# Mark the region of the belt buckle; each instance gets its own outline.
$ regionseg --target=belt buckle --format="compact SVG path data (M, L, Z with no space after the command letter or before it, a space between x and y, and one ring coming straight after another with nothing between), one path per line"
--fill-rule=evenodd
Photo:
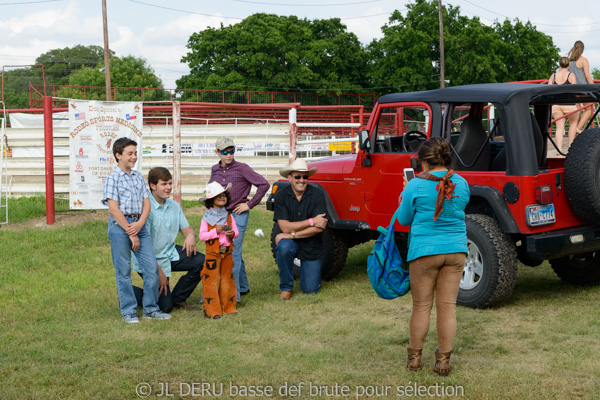
M228 247L223 246L219 246L219 252L222 254L226 253L226 252L228 248Z

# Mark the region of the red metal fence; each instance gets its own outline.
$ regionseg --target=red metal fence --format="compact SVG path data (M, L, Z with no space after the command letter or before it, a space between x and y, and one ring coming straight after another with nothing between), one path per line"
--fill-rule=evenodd
M141 101L145 102L162 101L174 101L204 103L235 104L256 104L299 103L303 105L313 105L317 106L332 105L344 106L349 105L361 105L369 109L373 107L377 97L375 93L361 94L319 94L315 92L274 92L219 90L139 88L112 87L111 92L114 101ZM30 108L42 107L43 96L90 100L106 100L106 89L102 86L78 86L56 85L43 85L30 83Z

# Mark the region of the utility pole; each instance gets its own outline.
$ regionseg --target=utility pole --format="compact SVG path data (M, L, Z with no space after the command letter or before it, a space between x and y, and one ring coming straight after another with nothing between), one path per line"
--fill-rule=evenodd
M444 56L444 50L443 27L443 23L442 4L442 0L439 0L439 21L440 43L440 87L443 88L445 87L445 77Z
M107 15L106 0L102 0L103 22L104 46L104 60L105 66L104 70L105 74L106 94L106 101L111 101L111 92L110 69L110 57L108 36L107 23Z

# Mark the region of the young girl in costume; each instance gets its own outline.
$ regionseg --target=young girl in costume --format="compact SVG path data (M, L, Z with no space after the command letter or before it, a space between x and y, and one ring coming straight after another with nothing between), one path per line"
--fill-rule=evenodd
M232 255L234 246L233 241L239 234L235 221L225 208L230 202L229 191L231 187L231 182L225 189L217 182L213 182L206 186L205 196L198 201L203 202L207 209L203 216L199 233L199 238L206 243L205 263L202 271L203 289L203 302L205 317L215 319L221 318L223 314L236 314L236 288L233 276L233 259Z

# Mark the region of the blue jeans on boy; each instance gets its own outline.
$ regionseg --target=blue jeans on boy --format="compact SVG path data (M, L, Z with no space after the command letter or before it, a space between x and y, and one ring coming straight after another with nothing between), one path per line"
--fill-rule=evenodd
M108 235L110 240L112 257L115 273L118 296L122 315L135 314L137 306L137 301L133 290L131 278L131 241L124 229L119 226L111 215L108 225ZM149 313L159 309L157 304L158 298L158 267L155 256L151 239L148 231L144 225L138 234L140 245L135 254L140 263L144 275L143 286L144 291L143 298L143 311ZM126 217L128 223L136 222L134 218Z
M281 239L277 245L277 249L276 261L279 269L280 287L280 291L292 291L294 283L293 273L294 261L298 253L298 245L293 239ZM321 281L321 271L322 259L309 261L305 260L301 260L301 273L300 282L301 290L305 293L311 293L320 291Z
M234 263L233 271L237 292L237 301L240 301L240 292L249 292L249 284L245 268L245 264L242 255L242 248L245 231L246 231L249 218L249 210L238 215L232 212L232 214L239 232L238 237L234 241L234 248L232 256Z

